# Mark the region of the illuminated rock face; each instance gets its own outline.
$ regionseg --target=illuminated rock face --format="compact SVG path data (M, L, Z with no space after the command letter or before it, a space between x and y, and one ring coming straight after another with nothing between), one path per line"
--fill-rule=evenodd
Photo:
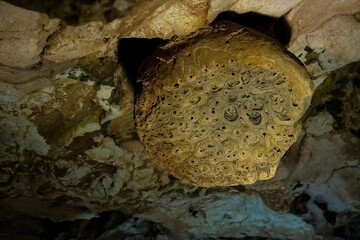
M136 114L138 135L152 156L176 177L186 182L201 186L224 186L244 184L251 184L258 180L265 180L273 177L281 157L296 140L301 129L300 119L309 105L312 92L312 84L306 72L290 55L274 42L260 34L233 24L225 23L202 30L198 35L169 43L158 52L154 58L148 60L140 73L139 81L143 87L137 99Z

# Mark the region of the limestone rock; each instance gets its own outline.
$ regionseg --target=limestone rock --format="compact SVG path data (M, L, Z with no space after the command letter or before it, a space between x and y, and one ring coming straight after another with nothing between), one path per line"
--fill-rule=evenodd
M296 0L284 1L278 0L272 1L270 5L268 1L264 0L256 1L252 1L230 0L226 1L216 0L210 0L209 3L210 6L208 12L208 21L210 22L215 19L218 14L225 11L233 11L240 14L251 12L273 17L278 18L284 15L303 0Z
M45 53L45 59L55 62L59 62L67 60L91 55L102 56L113 56L116 50L115 39L117 37L156 38L170 39L174 36L185 36L205 26L213 20L221 12L230 10L240 13L244 13L254 11L267 15L278 17L290 10L299 0L289 1L285 4L279 4L277 8L270 8L262 1L249 4L242 1L229 1L225 2L221 1L199 0L180 1L172 0L154 0L148 1L140 2L122 18L117 19L107 24L100 22L90 22L80 26L66 26L64 30L60 34L55 36L49 48Z
M114 81L117 82L117 86L114 90L115 94L113 95L118 96L111 104L108 100L105 108L106 112L104 116L101 121L102 124L107 124L106 130L108 134L112 136L117 143L118 143L136 138L136 134L134 116L134 90L132 85L126 76L123 67L118 67L115 73L114 77Z
M95 81L78 68L63 72L56 72L56 76L48 77L50 84L31 93L23 92L23 88L1 88L1 105L19 103L20 108L2 109L1 114L14 115L12 119L16 128L10 126L8 132L16 137L1 138L2 143L14 138L15 143L12 151L6 151L8 158L2 158L0 172L1 208L12 209L32 215L59 221L78 219L88 219L96 217L99 212L111 210L118 210L144 220L154 221L163 225L170 231L169 235L183 239L207 237L264 237L273 236L290 239L312 239L315 234L319 236L334 236L335 226L327 222L323 210L318 207L320 200L326 203L329 210L338 214L337 227L345 226L338 218L349 211L359 211L358 189L352 186L358 186L359 164L358 157L360 152L356 130L359 116L357 112L358 86L357 82L359 71L358 64L331 75L316 91L313 101L312 113L304 131L282 160L274 178L250 185L222 188L201 188L183 184L169 176L165 170L158 167L138 140L122 141L116 144L112 137L102 135L107 131L95 131L73 138L73 142L54 158L44 157L47 151L52 152L46 136L40 141L30 146L23 143L27 141L23 136L31 129L32 134L37 132L36 124L28 117L30 113L25 106L46 105L53 100L51 92L57 88L59 99L54 101L60 110L64 110L66 105L74 106L73 114L65 115L69 117L83 116L76 109L78 102L71 97L67 103L60 100L64 93L70 93L79 98L75 90L80 84L87 93L82 95L89 100L84 106L92 106L107 111L111 111L112 98L108 98L112 85L96 86ZM313 129L319 125L319 121L314 121L317 114L331 120L329 113L334 120L332 132L330 136L327 127L313 135ZM339 111L328 102L341 102L345 118L338 118ZM307 203L293 200L302 194L308 194ZM288 212L290 208L297 209L296 204L300 205L302 211ZM15 122L20 118L21 124Z
M115 57L117 38L125 37L144 38L155 38L170 39L175 36L180 37L186 36L199 29L206 26L215 19L218 14L225 11L233 11L240 14L252 12L278 18L285 15L285 20L291 29L291 38L288 49L298 57L307 67L310 73L314 77L328 73L340 67L360 59L358 46L360 37L359 28L360 24L356 17L360 7L356 0L338 1L323 0L317 1L315 7L313 1L304 1L296 0L283 2L274 0L271 5L266 1L251 2L236 0L227 1L209 0L191 0L187 1L165 0L155 0L151 1L141 1L130 9L124 17L115 19L111 23L99 22L90 22L80 26L66 26L62 32L55 36L49 48L45 53L45 59L54 62L60 62L87 56L95 56L99 57L108 56ZM339 25L347 27L338 28Z
M82 219L93 222L90 233L103 233L98 239L109 239L112 233L116 237L131 236L141 238L161 224L162 238L195 239L276 237L280 239L330 239L357 236L356 227L360 210L359 193L360 157L359 140L360 133L359 96L359 64L352 65L323 77L323 83L317 88L308 112L303 116L305 127L296 141L282 158L273 178L244 186L202 188L185 184L174 178L151 157L137 137L134 128L134 87L116 58L118 39L123 37L160 38L168 39L174 36L185 36L207 25L218 13L227 10L243 13L249 10L276 17L281 16L293 8L286 18L294 31L289 47L306 65L314 78L358 59L358 3L353 1L293 1L264 7L264 1L256 1L247 6L247 1L176 1L139 1L121 18L108 22L87 22L78 26L68 26L62 22L62 28L58 29L59 21L33 11L26 10L1 2L0 79L0 220L9 224L1 226L1 238L7 234L7 227L21 217L7 218L8 210L57 221ZM106 211L119 211L133 217L104 233L103 222ZM54 239L53 229L61 229L65 224L47 221L35 234L50 226L47 233ZM70 228L79 236L87 230ZM236 114L227 110L227 117L232 120ZM22 230L28 226L21 221Z
M316 136L319 136L328 133L330 133L331 130L333 130L334 118L329 113L325 112L326 113L321 113L315 117L313 117L309 118L305 124L306 130L307 128L307 133L312 134Z
M59 19L50 19L47 15L23 9L4 2L0 0L0 64L1 64L13 67L26 67L38 63L41 59L41 55L47 43L47 38L59 28Z
M309 77L302 67L273 42L258 34L240 26L224 23L205 29L197 35L184 40L174 41L162 47L161 51L141 70L139 81L143 87L137 99L136 118L139 137L154 158L165 167L175 176L186 182L202 186L223 186L243 184L251 184L258 180L265 180L274 176L279 160L296 139L301 128L299 121L309 105L312 93L312 84ZM260 57L257 52L263 52Z
M244 238L250 236L282 238L285 232L288 239L298 240L307 239L311 239L315 236L313 230L309 225L288 213L278 214L274 215L273 211L265 206L260 198L256 195L240 193L235 194L211 193L201 192L196 196L192 196L193 201L189 201L181 196L169 195L164 199L162 199L162 205L167 211L165 212L158 208L155 203L151 209L135 215L155 222L162 222L174 235L175 239L208 238L215 238L219 236L226 238Z
M355 0L340 1L322 0L315 3L312 1L304 1L294 8L290 12L286 17L286 19L292 29L292 33L289 46L289 50L295 54L306 66L310 74L314 77L329 73L347 64L360 60L360 22L356 19L355 14L360 11L360 3Z
M75 59L87 56L96 57L111 57L116 58L115 54L117 46L117 40L114 33L110 30L108 30L109 25L106 25L101 22L91 22L81 26L68 26L53 38L49 47L44 54L44 59L53 62L61 62L73 59Z
M156 0L154 1L150 1L141 5L132 12L131 13L132 17L125 20L127 24L131 24L131 28L124 32L124 37L151 38L157 37L166 39L170 39L174 36L185 36L206 25L207 10L209 5L209 0L188 0L184 1L170 0Z
M327 0L320 0L315 2L310 0L303 0L289 12L286 16L286 18L292 28L292 37L291 42L297 39L300 35L304 34L308 34L318 29L321 29L323 24L328 21L339 16L340 15L345 16L343 15L353 16L360 11L360 3L356 0L335 1Z
M64 147L68 146L74 138L81 136L88 132L101 130L98 122L101 112L101 108L88 100L94 97L95 91L89 86L75 80L65 78L39 90L34 93L28 94L22 94L10 85L5 84L2 93L3 99L1 104L3 113L1 129L7 134L2 136L1 143L2 154L6 152L19 151L19 159L23 158L23 150L34 151L41 156L54 156L54 152L57 152ZM24 128L24 135L17 138L11 137L12 132L16 131ZM3 162L7 160L12 161L14 156L5 153L2 157ZM22 147L16 150L16 144L20 144ZM29 124L28 130L26 130L25 122ZM5 97L9 94L11 97ZM10 140L14 140L13 144Z

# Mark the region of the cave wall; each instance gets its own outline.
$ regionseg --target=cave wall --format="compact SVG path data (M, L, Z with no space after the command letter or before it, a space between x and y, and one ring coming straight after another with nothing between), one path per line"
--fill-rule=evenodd
M3 212L10 210L54 221L100 218L103 211L120 211L131 218L124 220L116 232L140 233L139 221L159 223L167 231L163 235L177 239L268 237L283 239L330 239L335 235L349 239L355 233L347 227L356 221L360 206L360 158L359 94L360 58L360 4L357 0L335 1L328 0L269 1L167 0L146 1L115 1L109 5L93 4L77 6L76 21L68 16L73 14L63 1L63 11L49 8L51 1L44 1L44 5L23 4L30 1L0 1L0 194L0 206ZM134 119L134 74L126 62L132 53L124 51L127 47L136 52L138 38L148 41L153 38L166 40L187 35L207 25L217 18L218 14L227 11L239 14L254 12L271 18L273 22L267 30L274 33L273 37L279 37L275 32L291 30L286 46L307 68L316 87L311 106L303 121L304 128L297 141L283 158L273 179L246 186L203 188L185 184L171 176L151 159L137 137ZM98 14L84 14L89 7ZM157 44L148 44L150 50Z

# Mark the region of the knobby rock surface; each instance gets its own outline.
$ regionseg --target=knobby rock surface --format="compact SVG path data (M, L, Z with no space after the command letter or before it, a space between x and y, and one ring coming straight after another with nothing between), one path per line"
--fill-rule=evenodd
M199 239L269 237L283 239L325 239L338 238L359 239L355 228L360 211L359 188L360 161L359 128L359 63L349 64L359 60L360 4L355 0L334 1L328 0L260 1L178 0L127 1L115 0L113 6L121 12L121 16L106 18L100 14L112 8L112 1L102 0L79 13L96 12L96 16L83 15L76 24L64 16L74 16L74 8L87 5L82 0L73 7L53 9L48 12L36 11L34 1L0 1L0 204L1 212L15 211L39 218L30 221L37 226L30 229L23 215L0 214L0 239L17 239L20 233L29 234L30 230L35 230L29 238L45 239L40 230L49 227L50 238L55 238L56 231L64 226L62 221L71 220L72 232L83 238L82 232L93 233L96 239L109 239L109 236L153 237L159 225L168 230L157 235L158 239ZM316 87L308 112L303 116L304 128L298 135L297 140L282 158L273 178L244 186L218 187L203 188L184 183L174 178L150 156L136 135L134 113L134 86L119 59L125 55L117 45L122 38L162 39L181 38L209 25L219 13L230 10L242 14L251 11L285 21L293 29L289 44L285 46L305 65ZM117 225L110 222L103 228L103 217L106 211L120 211L129 218ZM80 220L92 223L88 229L75 229ZM24 8L18 2L32 2L31 6ZM56 221L39 226L44 219ZM229 119L234 119L237 114L227 114ZM58 239L64 239L64 233L58 233ZM104 2L107 9L98 9ZM19 220L19 229L12 224ZM9 235L11 227L15 235Z
M137 99L136 112L138 135L152 156L174 175L183 181L201 186L224 186L244 184L251 184L258 180L265 180L273 177L282 156L296 140L301 129L301 118L310 104L312 93L312 82L305 69L275 42L258 33L231 23L222 23L202 30L198 35L170 42L151 58L140 72L139 83L143 86Z

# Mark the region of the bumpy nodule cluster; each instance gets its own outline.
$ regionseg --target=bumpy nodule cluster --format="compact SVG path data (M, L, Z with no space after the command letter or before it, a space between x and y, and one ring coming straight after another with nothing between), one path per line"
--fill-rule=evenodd
M265 180L273 177L282 156L296 140L301 128L300 120L308 106L313 92L311 80L303 67L282 48L278 44L258 33L243 27L229 23L223 23L200 31L197 35L171 42L164 46L142 66L138 80L142 87L141 92L137 95L136 110L137 131L141 140L151 155L172 174L184 182L206 187L213 186L226 186L244 184L251 184L258 180Z

